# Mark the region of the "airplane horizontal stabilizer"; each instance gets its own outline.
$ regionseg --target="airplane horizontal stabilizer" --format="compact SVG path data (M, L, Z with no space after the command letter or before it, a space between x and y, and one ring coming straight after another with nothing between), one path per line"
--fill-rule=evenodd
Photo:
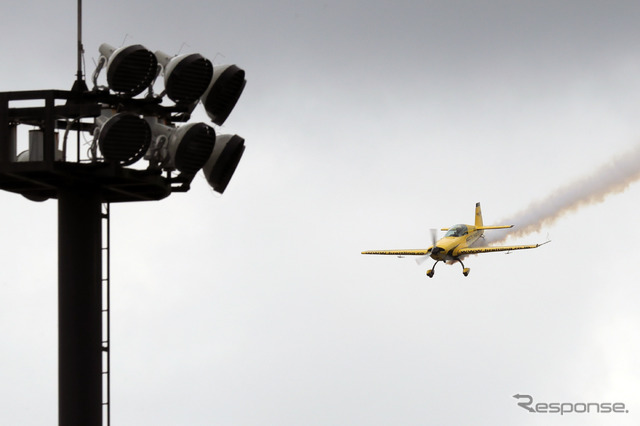
M498 226L481 226L476 228L477 230L481 230L500 229L508 229L513 227L515 225L500 225Z

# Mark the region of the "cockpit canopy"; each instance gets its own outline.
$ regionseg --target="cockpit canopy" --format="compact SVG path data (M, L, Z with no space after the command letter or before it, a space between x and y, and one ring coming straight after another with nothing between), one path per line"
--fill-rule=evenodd
M468 234L468 228L466 225L462 224L458 224L449 228L445 235L445 237L458 237L463 236Z

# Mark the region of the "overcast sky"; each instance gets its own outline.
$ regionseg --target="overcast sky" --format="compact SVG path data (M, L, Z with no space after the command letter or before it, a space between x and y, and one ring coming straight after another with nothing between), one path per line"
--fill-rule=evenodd
M424 275L432 261L419 266L410 259L360 255L361 250L429 247L430 229L473 222L475 202L482 202L485 224L497 224L580 178L640 143L640 3L629 1L317 1L155 2L114 1L84 4L84 58L87 76L93 74L100 44L139 44L171 54L199 52L217 64L234 63L246 70L248 83L236 108L219 133L237 133L246 139L246 152L224 196L217 196L199 174L191 191L157 202L112 205L112 425L498 425L631 425L640 423L640 335L637 209L640 191L637 184L597 205L584 207L540 231L510 243L553 242L535 250L473 256L464 261L472 273L464 278L459 265L438 265L434 279ZM35 203L4 191L0 195L0 424L35 425L57 424L57 201ZM0 15L1 91L71 88L76 72L76 3L22 0ZM516 393L531 395L536 402L625 402L628 414L533 414L517 406ZM193 118L208 121L200 108Z

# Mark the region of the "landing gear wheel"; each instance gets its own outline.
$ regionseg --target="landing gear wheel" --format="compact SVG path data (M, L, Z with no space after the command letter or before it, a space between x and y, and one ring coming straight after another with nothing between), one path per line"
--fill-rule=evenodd
M429 278L430 276L430 278L434 276L435 268L435 267L439 262L439 260L435 262L431 270L430 268L426 273Z

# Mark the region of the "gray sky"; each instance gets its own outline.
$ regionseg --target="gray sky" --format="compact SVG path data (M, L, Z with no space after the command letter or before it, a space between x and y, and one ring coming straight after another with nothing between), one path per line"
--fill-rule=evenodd
M112 425L354 425L493 424L631 425L640 422L640 346L636 260L640 255L636 210L640 194L638 185L564 217L542 231L510 242L543 242L548 235L554 241L537 250L469 257L470 276L463 277L459 266L439 265L432 280L412 260L359 255L365 249L424 248L430 245L429 229L472 222L475 202L482 202L485 224L497 224L637 145L640 138L640 6L635 2L558 1L294 2L234 2L227 5L196 1L145 3L118 0L84 5L85 70L90 77L102 42L117 46L135 43L170 53L200 52L218 64L235 63L246 70L248 85L236 108L219 133L237 133L246 139L247 150L224 196L216 196L199 175L190 192L152 203L112 205ZM57 412L57 202L36 203L3 191L1 202L0 347L0 423L16 425L56 424ZM0 50L6 57L0 73L0 90L69 89L75 77L75 1L47 8L42 1L24 0L0 16ZM629 414L531 414L516 405L515 393L532 395L536 402L625 402ZM199 108L195 119L208 121Z

